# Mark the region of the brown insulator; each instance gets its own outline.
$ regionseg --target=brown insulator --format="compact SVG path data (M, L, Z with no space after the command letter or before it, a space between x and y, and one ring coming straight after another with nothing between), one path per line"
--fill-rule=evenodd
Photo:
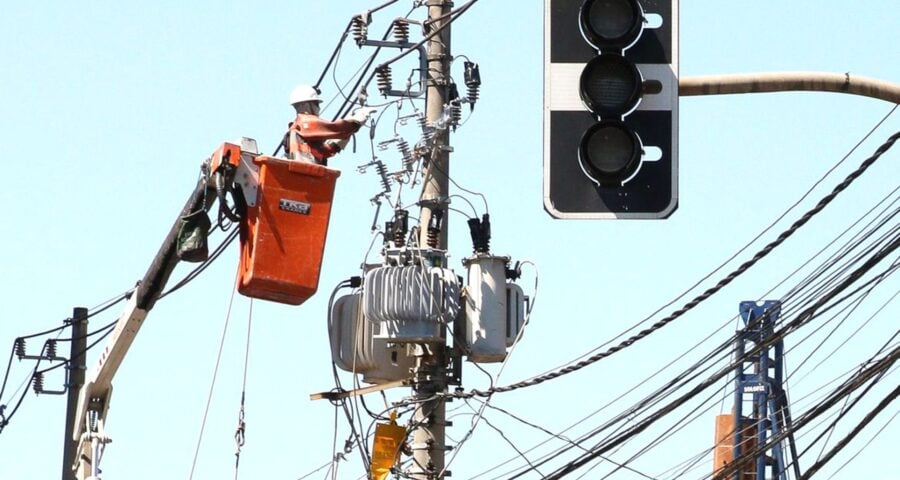
M393 25L393 34L396 41L400 43L409 43L409 37L410 25L408 21L404 19L396 19Z
M402 156L402 161L405 168L407 172L413 172L415 163L415 158L411 152L409 144L406 140L402 138L398 138L397 143L397 147Z
M366 42L367 38L368 24L362 16L358 16L354 17L351 23L351 32L354 39L358 46L362 46L362 44Z
M378 67L375 71L379 91L383 96L387 96L392 88L392 75L390 67L386 65Z
M419 125L423 132L427 131L430 127L424 113L419 113L417 114L416 119L417 124Z
M35 372L32 378L32 384L35 394L39 394L43 393L44 389L44 380L42 372Z
M405 246L405 233L398 230L393 232L392 239L395 247L398 248Z
M385 193L390 192L391 188L390 180L388 176L387 168L382 161L379 160L375 162L374 166L380 178L380 182Z
M467 89L467 98L471 108L473 108L479 97L480 88L481 84L480 71L479 67L477 63L469 62L468 61L464 63L465 70L464 79Z
M462 116L462 108L460 102L455 102L450 105L450 126L452 126L454 130L460 125Z

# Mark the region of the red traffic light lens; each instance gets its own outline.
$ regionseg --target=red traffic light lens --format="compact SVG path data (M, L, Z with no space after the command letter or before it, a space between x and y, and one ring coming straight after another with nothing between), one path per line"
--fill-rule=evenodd
M637 67L619 54L601 54L588 62L581 75L580 82L580 89L581 97L587 108L598 115L602 120L611 117L620 117L628 113L636 107L641 97L643 79Z
M629 47L640 37L643 29L643 10L637 0L585 0L580 10L580 21L583 34L587 41L602 52L613 49L620 52Z
M597 183L603 186L619 186L636 172L640 164L642 151L642 143L636 133L618 121L605 121L596 124L586 131L579 146L579 161L584 172Z

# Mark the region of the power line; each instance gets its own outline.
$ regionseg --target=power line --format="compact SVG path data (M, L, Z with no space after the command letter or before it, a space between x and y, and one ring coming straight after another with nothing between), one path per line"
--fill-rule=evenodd
M201 423L200 429L189 475L189 479L192 479L196 466L202 441L209 410L211 404L218 371L223 350L235 294L237 289L236 284L232 291L228 305L218 351L210 385L208 396ZM234 283L237 284L237 276Z
M580 359L585 357L632 331L675 303L720 270L737 257L776 225L792 211L805 199L840 165L845 161L885 122L892 116L900 105L896 105L875 124L846 154L821 177L794 203L752 239L717 267L698 280L694 284L667 303L661 306L641 321L632 326L615 337L578 358Z
M577 371L617 352L627 348L677 319L725 287L789 238L800 228L819 213L858 178L876 161L893 146L900 136L900 132L893 135L883 144L853 172L849 175L827 195L821 199L815 207L808 211L789 228L738 268L721 280L714 286L692 300L676 311L633 336L603 352L594 355L586 359L546 374L506 386L492 388L486 391L474 390L468 392L447 394L457 398L485 397L500 392L507 392L536 385Z
M898 415L900 415L900 411L897 411L864 445L852 456L843 463L829 478L830 479L836 475L845 467L854 460L855 460L858 455L867 449L870 444L889 426Z
M738 359L732 364L705 380L689 391L652 414L645 420L630 428L613 439L599 443L591 449L591 454L586 454L557 470L551 478L560 478L564 475L584 465L597 456L606 452L632 437L643 431L658 420L669 413L733 371L734 365L738 364L792 332L796 330L822 313L818 311L824 307L841 292L849 287L866 272L870 270L885 257L900 246L900 237L891 244L891 248L879 252L857 269L851 277L842 282L826 295L813 305L802 312L796 318L774 333L772 337L745 354L744 358Z
M890 268L887 272L882 274L878 277L872 282L869 282L870 284L867 291L866 289L862 294L864 296L866 295L868 291L869 291L880 282L879 278L884 278L884 275L894 270ZM838 303L842 303L842 302L846 301L847 298L851 298L853 297L849 296L843 299L839 300ZM633 411L632 411L624 413L622 417L626 416L631 415ZM874 249L872 248L867 249L870 253ZM870 233L866 235L871 235L871 233Z

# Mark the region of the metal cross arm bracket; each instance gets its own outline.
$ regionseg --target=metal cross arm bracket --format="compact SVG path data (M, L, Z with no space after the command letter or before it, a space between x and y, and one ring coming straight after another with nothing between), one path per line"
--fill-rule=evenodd
M413 90L409 89L403 90L396 90L392 88L381 90L381 93L386 96L405 97L420 97L425 94L424 87L427 81L428 63L428 57L426 49L424 45L419 45L407 41L403 42L375 40L365 40L359 45L381 48L390 48L407 49L414 48L418 51L419 57L419 80L418 82L420 90ZM383 64L374 70L377 71L383 68L389 68L389 64Z

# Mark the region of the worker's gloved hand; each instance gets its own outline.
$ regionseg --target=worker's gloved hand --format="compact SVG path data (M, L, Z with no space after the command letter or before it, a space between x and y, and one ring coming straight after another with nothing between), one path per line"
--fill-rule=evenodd
M347 118L352 121L362 124L366 122L371 115L377 110L371 107L362 107L353 111Z
M334 139L326 140L325 144L334 149L338 152L344 149L349 142L350 138L349 137L345 139Z

